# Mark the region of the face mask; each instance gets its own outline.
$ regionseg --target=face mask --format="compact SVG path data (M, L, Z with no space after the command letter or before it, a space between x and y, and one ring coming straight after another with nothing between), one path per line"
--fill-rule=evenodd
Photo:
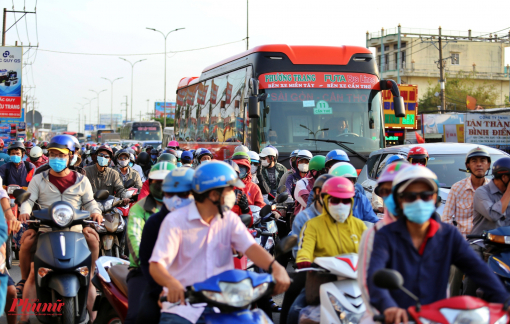
M410 221L418 224L422 224L429 220L434 212L436 208L433 200L429 201L424 201L418 198L416 201L409 203L403 203L403 211L405 215Z
M309 168L309 164L299 164L298 167L299 171L304 173L308 172Z
M384 205L392 215L397 215L396 205L392 194L391 194L385 198L384 201Z
M255 174L257 172L258 166L254 165L251 165L251 174Z
M98 156L97 159L97 164L98 162L99 166L104 167L108 166L109 159L107 158L103 158L105 157Z
M151 183L150 186L150 192L155 199L160 202L163 202L163 196L162 187L162 183Z
M342 223L344 223L347 218L349 217L351 208L351 204L343 204L341 203L337 205L333 205L329 204L329 212L335 221Z
M204 164L210 162L210 160L204 160L200 162L200 164Z
M59 173L63 171L67 166L67 159L63 158L58 158L54 157L56 158L50 158L49 160L49 164L52 169L56 172Z
M129 162L129 166L132 167L133 167L134 163L133 165L133 162Z
M21 157L16 155L11 155L10 157L10 161L14 163L20 163L21 161Z
M182 165L182 163L181 162L177 162L177 167L181 167Z
M119 160L118 162L121 167L125 167L129 164L129 160Z
M185 207L194 201L194 199L192 196L189 198L181 198L176 195L172 197L165 197L163 198L163 202L169 211L171 212L179 208Z
M74 166L77 161L78 157L78 156L76 153L73 157L73 158L70 163L71 166Z
M261 163L263 167L268 167L269 166L269 162L266 160L262 160Z
M158 156L156 155L151 155L151 157L153 160L157 159Z
M239 178L242 179L246 178L248 172L247 171L247 167L242 167L242 166L239 168L240 170Z
M228 194L223 196L224 203L221 206L222 210L225 212L230 210L234 207L236 200L236 195L234 191L232 191Z

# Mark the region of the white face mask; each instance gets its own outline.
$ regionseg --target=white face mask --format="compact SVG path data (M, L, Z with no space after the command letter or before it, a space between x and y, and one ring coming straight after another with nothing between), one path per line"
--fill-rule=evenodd
M333 205L329 204L328 209L330 213L330 214L337 222L344 223L347 218L349 217L351 208L351 204L343 204L341 203L337 205Z
M129 164L129 160L119 160L118 163L121 167L125 167Z
M309 171L309 164L299 164L298 167L299 171L304 173Z
M76 155L75 153L74 156L70 163L71 166L74 166L77 161L78 157L77 153Z
M223 195L223 203L221 206L223 212L231 210L234 206L236 201L236 195L234 191L231 191L229 194Z
M251 166L251 174L255 174L257 172L258 166L252 165Z
M268 167L269 166L269 162L266 160L262 160L261 163L263 167Z
M172 197L165 197L163 198L163 202L169 211L171 212L179 208L184 207L188 205L194 201L193 195L188 198L181 198L176 195Z

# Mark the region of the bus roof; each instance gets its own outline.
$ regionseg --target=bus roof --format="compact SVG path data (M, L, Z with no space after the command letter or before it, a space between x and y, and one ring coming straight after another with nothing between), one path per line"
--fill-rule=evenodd
M202 71L206 72L215 68L251 54L259 52L280 52L284 54L290 59L293 64L309 64L332 65L347 65L353 54L371 54L370 50L364 47L356 46L310 46L294 45L277 44L273 45L264 45L258 46L209 66Z
M185 77L180 80L178 84L178 89L188 86L193 80L194 80L199 78L197 77ZM199 80L195 81L197 82Z

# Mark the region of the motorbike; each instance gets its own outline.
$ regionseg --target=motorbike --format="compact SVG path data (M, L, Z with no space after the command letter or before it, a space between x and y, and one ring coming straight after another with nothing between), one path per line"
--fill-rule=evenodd
M125 229L123 233L123 237L121 241L120 253L126 255L124 256L129 256L129 250L126 245L126 232L128 220L129 212L132 206L137 203L138 197L138 189L131 187L134 185L134 181L131 179L124 184L124 187L127 189L125 193L123 193L122 198L130 198L130 203L124 206L120 205L114 208L114 210L121 213L123 220L125 224Z
M26 221L40 226L37 247L34 257L34 271L36 275L36 285L37 301L33 307L37 310L36 315L38 320L43 323L54 323L73 324L88 321L88 314L86 308L90 278L91 254L84 236L82 232L69 231L72 226L96 223L90 220L90 215L89 211L75 210L70 203L63 201L57 201L47 209L33 211L34 220ZM15 200L18 206L30 198L30 193L19 189L15 194Z
M20 242L22 236L24 232L28 229L28 225L22 224L20 230L16 234L11 233L8 238L6 242L6 261L5 259L7 269L11 269L12 266L13 254L15 259L19 260ZM14 216L17 220L19 215L18 205L16 205L15 200L14 192L17 190L25 190L28 188L19 186L20 185L15 185L3 186L9 196L10 204L11 209Z
M360 289L357 280L357 275L358 255L354 253L340 255L335 257L316 257L310 268L297 269L296 272L302 272L313 271L319 274L322 273L332 278L325 278L326 280L331 279L331 282L327 282L322 284L319 289L320 295L320 323L327 324L340 323L358 323L366 311L366 307L363 302Z
M394 270L388 269L381 269L373 275L374 284L381 288L394 290L399 289L401 290L416 302L416 306L409 307L407 311L413 321L418 324L428 324L432 323L445 324L467 323L488 324L503 324L508 322L508 316L503 308L503 304L488 303L476 297L464 296L459 296L445 299L426 305L421 305L417 296L416 296L403 287L404 282L400 273ZM381 323L385 323L385 316L382 314L378 315L374 315L373 320Z

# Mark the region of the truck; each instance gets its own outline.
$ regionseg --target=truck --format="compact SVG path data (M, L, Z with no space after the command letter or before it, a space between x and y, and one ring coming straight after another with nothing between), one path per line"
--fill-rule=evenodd
M102 143L111 142L118 142L120 143L121 138L120 133L103 133L100 139L101 144Z

